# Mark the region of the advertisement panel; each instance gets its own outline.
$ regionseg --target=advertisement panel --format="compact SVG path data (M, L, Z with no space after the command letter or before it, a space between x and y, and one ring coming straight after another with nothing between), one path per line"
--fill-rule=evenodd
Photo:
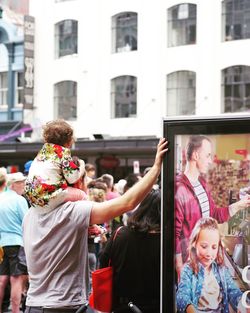
M163 165L162 192L163 205L162 214L162 313L179 312L249 312L248 295L250 288L250 160L250 118L245 116L224 117L169 119L163 120L164 136L169 142L169 151Z

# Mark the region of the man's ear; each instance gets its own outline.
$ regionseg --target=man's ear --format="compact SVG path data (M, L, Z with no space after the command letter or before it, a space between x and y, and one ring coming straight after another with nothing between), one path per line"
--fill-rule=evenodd
M191 160L193 161L197 161L199 157L199 154L197 150L193 151Z

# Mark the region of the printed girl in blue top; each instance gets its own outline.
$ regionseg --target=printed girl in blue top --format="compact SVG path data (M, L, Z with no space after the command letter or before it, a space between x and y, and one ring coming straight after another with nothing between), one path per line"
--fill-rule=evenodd
M206 218L201 218L196 224L191 235L189 245L189 261L185 264L181 273L181 277L176 296L177 306L177 311L191 313L196 312L217 313L229 313L229 303L234 312L248 312L243 306L241 302L242 292L235 284L229 271L224 264L224 254L217 221L210 217Z

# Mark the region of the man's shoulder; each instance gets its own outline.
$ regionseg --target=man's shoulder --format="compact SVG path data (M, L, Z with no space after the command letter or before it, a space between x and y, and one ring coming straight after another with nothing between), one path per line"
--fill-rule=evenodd
M190 182L185 174L181 173L176 176L175 181L176 191L181 192L181 190L186 190L188 186L190 188L192 188L192 186Z
M20 195L13 190L12 190L8 188L5 192L4 190L3 196L7 197L5 198L13 199L21 201L25 200L26 201L24 197L21 195Z
M71 216L71 217L75 216L76 218L82 216L87 216L89 215L91 211L93 206L93 202L92 201L84 200L79 200L81 201L77 201L71 202L72 201L66 202L60 205L55 209L53 214L64 216Z
M79 200L77 201L69 201L64 203L60 205L59 205L57 209L64 210L72 208L80 208L80 209L84 208L88 208L93 206L93 201L85 200Z

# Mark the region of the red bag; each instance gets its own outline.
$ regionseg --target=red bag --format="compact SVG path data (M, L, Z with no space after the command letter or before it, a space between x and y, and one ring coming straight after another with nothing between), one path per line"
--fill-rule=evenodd
M110 266L100 269L97 270L92 273L92 292L89 298L89 303L91 307L97 310L104 312L111 312L112 308L112 304L113 276L113 270L111 266Z
M89 305L94 309L104 312L110 312L112 311L113 289L113 270L111 265L110 267L111 261L110 259L109 261L109 265L108 267L102 268L92 272L92 291L89 298ZM116 231L113 239L113 243L114 241L118 232L121 228L120 226Z

